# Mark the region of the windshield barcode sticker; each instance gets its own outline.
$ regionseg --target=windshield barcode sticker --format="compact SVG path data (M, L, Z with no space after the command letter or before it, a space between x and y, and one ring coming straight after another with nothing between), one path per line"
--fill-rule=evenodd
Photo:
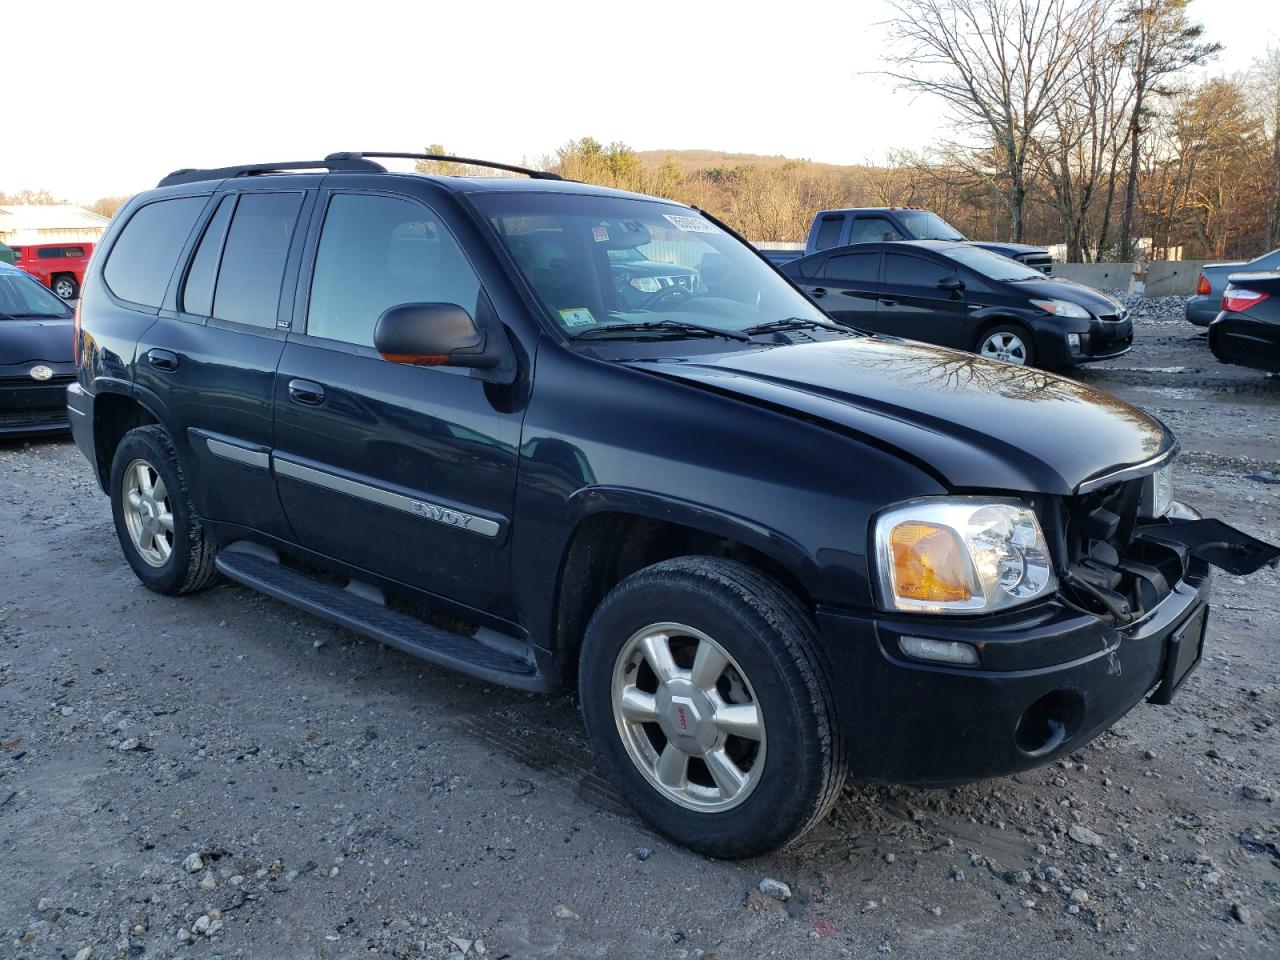
M571 327L593 326L596 322L594 317L588 308L584 307L565 308L558 311L566 326Z
M717 234L721 232L717 227L702 217L692 216L670 215L663 214L664 218L670 222L676 229L686 232Z

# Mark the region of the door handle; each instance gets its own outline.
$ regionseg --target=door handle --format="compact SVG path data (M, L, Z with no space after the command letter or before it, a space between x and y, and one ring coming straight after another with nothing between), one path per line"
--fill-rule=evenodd
M882 305L891 307L898 305L898 301L893 299L882 298L881 297L879 301Z
M177 369L179 362L178 354L170 351L156 348L148 351L146 357L151 366L162 371L172 371Z
M819 287L810 291L811 296L815 298L819 298L824 297L827 293L827 289Z
M325 397L325 390L322 385L311 381L300 379L289 380L288 387L290 399L295 402L307 405L316 406L323 404Z

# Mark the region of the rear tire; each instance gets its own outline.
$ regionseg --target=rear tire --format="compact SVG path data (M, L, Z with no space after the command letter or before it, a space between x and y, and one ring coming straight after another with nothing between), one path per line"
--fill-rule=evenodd
M110 496L117 535L127 560L140 581L151 590L168 595L186 594L207 588L216 577L215 560L216 550L192 504L189 490L171 438L160 426L150 425L129 430L115 450L110 473Z
M587 628L580 659L579 690L586 729L597 753L609 763L631 804L654 828L684 846L716 858L743 858L768 853L792 842L823 818L837 797L845 778L845 755L828 666L813 620L797 600L772 579L745 564L713 557L683 557L655 564L628 577L604 599Z
M72 300L76 299L79 293L79 286L73 277L63 275L54 278L51 287L52 291L63 300Z

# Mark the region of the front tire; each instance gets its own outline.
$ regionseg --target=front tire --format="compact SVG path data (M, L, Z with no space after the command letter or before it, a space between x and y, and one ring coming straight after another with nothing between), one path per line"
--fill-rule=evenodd
M741 563L712 557L684 557L656 564L629 576L604 599L588 626L580 659L579 690L586 729L596 751L609 763L632 806L659 832L698 852L721 858L743 858L771 852L799 837L823 817L837 797L845 777L844 753L828 666L811 617L797 600L772 579Z
M161 427L152 425L133 429L122 439L114 454L110 476L110 496L117 535L128 562L140 581L152 591L170 595L186 594L206 588L215 579L215 549L192 504L189 490L171 438Z
M1021 366L1033 366L1035 361L1034 347L1030 333L1023 327L1011 324L1003 324L984 331L975 346L975 352L985 357Z

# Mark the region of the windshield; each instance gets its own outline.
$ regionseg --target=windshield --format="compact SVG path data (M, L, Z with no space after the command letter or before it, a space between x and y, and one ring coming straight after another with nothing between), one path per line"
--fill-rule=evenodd
M966 238L942 219L931 212L922 210L908 210L897 212L911 236L915 239L954 240L962 240Z
M488 194L474 198L546 310L570 337L617 326L656 323L649 334L672 336L680 323L733 332L788 319L828 323L824 314L776 273L749 248L691 209L656 201L599 196L555 194ZM652 269L655 263L671 267L669 271Z
M978 247L957 247L953 249L948 248L945 253L955 260L985 277L1001 281L1043 280L1046 276L1041 272L1012 259Z
M25 274L3 270L0 274L0 320L15 319L54 318L65 319L72 315L66 303L34 279Z

